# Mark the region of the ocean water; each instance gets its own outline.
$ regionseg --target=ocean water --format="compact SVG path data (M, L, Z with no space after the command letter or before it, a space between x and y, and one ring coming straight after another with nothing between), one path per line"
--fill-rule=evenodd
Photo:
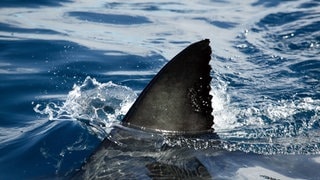
M221 139L223 153L216 153L217 149L211 148L206 139L198 140L193 149L206 149L207 155L202 160L212 177L218 179L318 179L320 175L320 10L319 0L280 1L276 0L264 1L260 0L238 1L223 0L215 1L187 1L183 2L163 1L156 2L143 0L123 1L89 1L79 0L41 1L1 0L0 6L0 179L67 179L75 170L79 169L85 160L109 133L113 125L119 123L139 94L157 72L176 54L191 43L206 38L210 38L213 51L211 64L212 68L211 90L215 130Z

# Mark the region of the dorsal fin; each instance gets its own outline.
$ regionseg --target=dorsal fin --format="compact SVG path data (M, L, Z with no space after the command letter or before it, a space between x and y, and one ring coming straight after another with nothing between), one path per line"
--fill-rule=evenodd
M211 67L208 65L211 58L211 49L209 45L210 41L206 39L189 46L177 55L161 69L159 73L157 74L143 91L124 118L123 124L130 126L159 131L186 132L194 133L211 130L213 123L212 109L211 102L212 97L209 93L210 89L210 83L211 79L210 74Z

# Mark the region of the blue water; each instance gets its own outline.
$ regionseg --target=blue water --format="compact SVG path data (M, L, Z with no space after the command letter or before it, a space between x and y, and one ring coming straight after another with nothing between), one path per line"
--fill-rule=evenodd
M225 161L218 159L220 163L212 164L212 172L219 169L222 177L233 177L242 178L243 173L242 169L258 161L252 156L244 156L241 152L262 155L260 160L271 158L263 167L274 170L293 168L294 162L302 163L304 168L301 172L283 173L284 177L294 178L317 179L320 175L318 171L320 165L320 2L316 0L292 1L250 1L242 2L226 0L219 1L165 2L141 1L116 2L71 0L51 1L43 1L1 0L0 5L0 141L0 179L23 179L64 178L80 167L83 162L109 133L111 124L119 122L137 96L161 67L177 53L191 43L206 38L210 38L213 51L211 64L212 68L212 89L215 123L213 127L222 140L224 150L233 152ZM237 169L237 177L226 173L231 168ZM287 165L275 159L286 159ZM230 163L229 169L221 162ZM251 172L262 170L257 168Z

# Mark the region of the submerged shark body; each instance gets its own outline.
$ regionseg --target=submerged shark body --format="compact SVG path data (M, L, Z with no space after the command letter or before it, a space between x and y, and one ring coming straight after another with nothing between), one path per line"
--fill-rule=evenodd
M199 178L210 179L210 174L198 158L205 156L197 153L189 146L170 147L167 141L179 141L183 138L202 138L203 136L218 139L212 130L213 121L210 91L210 83L211 79L209 62L211 58L211 49L209 45L210 41L206 39L193 44L188 47L178 54L168 63L164 66L143 91L124 118L121 126L115 126L109 137L104 140L100 146L84 165L75 178L90 179L109 178L113 179L126 178L153 178L172 179Z

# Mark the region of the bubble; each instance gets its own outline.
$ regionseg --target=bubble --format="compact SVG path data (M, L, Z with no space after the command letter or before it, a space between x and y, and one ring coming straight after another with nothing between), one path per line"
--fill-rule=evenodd
M50 102L45 105L35 104L34 111L43 115L47 115L49 120L74 120L84 122L89 130L95 133L99 136L104 136L101 134L107 134L110 129L107 129L114 123L119 123L131 106L137 97L136 93L131 89L127 87L115 84L111 82L103 83L98 82L95 78L87 77L81 85L74 85L72 90L68 94L66 100L60 105L54 102Z

